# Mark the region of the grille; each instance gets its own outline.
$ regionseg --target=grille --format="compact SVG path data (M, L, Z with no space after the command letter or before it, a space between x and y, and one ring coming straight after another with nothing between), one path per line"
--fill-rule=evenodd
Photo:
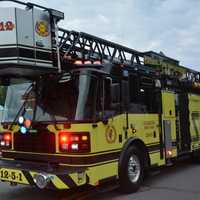
M55 134L50 132L45 131L32 134L34 133L29 133L25 135L24 135L20 133L16 133L14 136L14 150L17 151L29 152L44 153L55 153L56 151L55 138Z

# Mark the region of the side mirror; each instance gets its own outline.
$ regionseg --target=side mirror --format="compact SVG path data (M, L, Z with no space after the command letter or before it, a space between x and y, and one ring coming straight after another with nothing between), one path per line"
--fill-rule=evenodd
M111 104L116 104L120 103L120 84L118 83L114 83L112 84L111 85Z
M129 103L129 85L128 81L123 80L122 83L122 103L124 108L127 109L127 107Z
M120 102L120 84L118 83L113 83L111 78L106 78L105 83L105 109L108 110L114 110L112 109L117 110L115 109L119 108Z

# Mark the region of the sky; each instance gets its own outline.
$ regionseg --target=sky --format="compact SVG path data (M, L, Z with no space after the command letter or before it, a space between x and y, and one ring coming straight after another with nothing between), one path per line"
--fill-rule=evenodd
M200 71L200 16L199 12L200 8L200 0L120 0L33 0L32 2L59 10L65 12L65 20L59 24L60 26L69 30L73 30L85 32L104 38L140 51L147 51L152 50L158 52L162 51L165 55L179 60L184 67L189 67ZM2 3L1 1L0 6L13 5L10 3Z

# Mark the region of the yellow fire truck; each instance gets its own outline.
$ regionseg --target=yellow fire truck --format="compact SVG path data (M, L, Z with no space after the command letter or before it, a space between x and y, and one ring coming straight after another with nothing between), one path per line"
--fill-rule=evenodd
M67 189L85 185L95 186L110 180L119 180L121 190L126 193L137 191L144 179L145 174L150 168L170 165L175 161L184 156L191 156L195 159L199 160L200 140L200 73L191 69L180 66L179 61L168 57L162 53L148 52L140 52L85 33L65 30L58 27L58 22L64 18L64 14L58 11L30 3L23 3L19 1L11 1L23 5L27 8L0 8L0 83L4 91L5 97L1 106L1 114L0 147L2 151L2 156L0 162L0 181L35 186L42 189L47 188Z

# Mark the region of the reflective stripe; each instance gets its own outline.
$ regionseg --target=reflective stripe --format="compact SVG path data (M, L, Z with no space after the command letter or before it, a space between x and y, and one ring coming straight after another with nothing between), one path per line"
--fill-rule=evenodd
M77 186L77 185L71 177L70 175L58 175L58 178L70 188L73 188Z
M35 183L34 183L32 175L31 176L30 172L23 170L22 171L22 172L26 178L29 184L31 185L35 185Z

